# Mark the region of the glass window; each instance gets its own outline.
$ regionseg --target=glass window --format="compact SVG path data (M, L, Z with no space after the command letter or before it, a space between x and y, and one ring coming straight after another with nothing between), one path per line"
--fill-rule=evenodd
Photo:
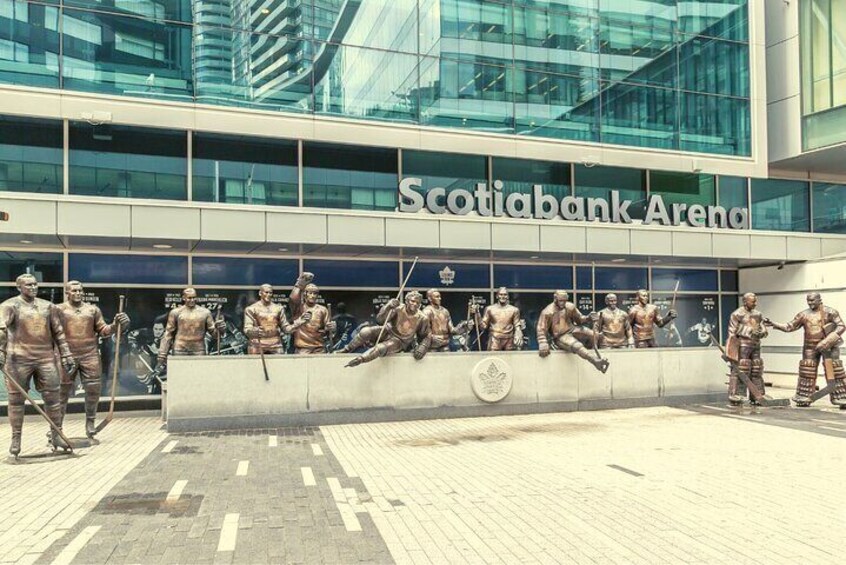
M678 149L677 132L678 91L672 89L654 88L622 83L603 83L601 95L601 125L600 140L605 143L666 149Z
M0 4L0 81L5 83L48 88L59 88L59 60L58 7L40 5L23 0L3 0Z
M679 51L679 75L680 89L688 91L748 98L750 85L749 74L749 46L746 44L698 36L694 37L684 36Z
M191 23L192 19L191 0L61 0L65 6L74 6L80 8L133 16L154 20L167 20ZM207 1L197 1L198 12L213 11L212 3ZM216 13L221 14L220 9ZM228 15L228 8L225 13Z
M752 205L752 225L754 229L807 232L810 228L809 215L809 186L807 182L800 181L769 179L752 179L751 183Z
M194 200L205 201L296 206L298 202L298 145L296 141L229 136L201 133L193 133L193 177L192 196Z
M407 288L418 288L424 291L430 288L446 289L455 288L467 288L490 289L490 269L488 264L436 263L424 263L418 262L412 272L407 284ZM406 261L403 264L404 272L403 277L407 276L408 270L411 266L412 262Z
M451 190L460 188L473 191L477 183L487 183L487 158L483 156L404 150L402 154L402 171L404 179L410 177L423 179L421 192L425 193L436 187L445 188L447 195Z
M18 276L26 273L34 275L39 283L63 283L63 256L59 253L41 253L5 251L0 253L0 281L13 283Z
M494 287L506 286L510 289L526 289L573 290L573 269L569 266L541 265L504 265L494 265Z
M416 54L418 43L418 0L366 0L358 2L356 8L351 9L341 1L308 0L299 3L312 5L312 9L301 10L301 16L304 23L311 21L313 25L302 25L303 32L312 39L335 42L353 46ZM426 23L431 25L437 14L426 16L432 13L422 11L441 8L442 0L437 0L437 6L421 6L420 17L428 19ZM272 20L274 15L272 8L271 13L264 17ZM284 4L277 11L285 12L287 8Z
M321 287L348 287L399 288L399 264L395 261L347 261L306 259L303 263L303 270L314 274L316 284Z
M468 128L498 133L513 133L514 106L513 101L513 70L511 66L492 65L472 57L461 60L420 57L420 123L424 125L445 127Z
M610 195L613 190L619 191L621 200L629 200L633 203L629 206L629 213L632 218L643 219L645 213L646 199L646 171L637 169L601 166L587 166L580 164L575 164L575 196L589 198L602 198L610 201Z
M620 81L637 84L676 88L678 73L678 60L672 22L656 18L648 20L650 24L627 15L616 19L603 19L600 23L600 61L602 78L614 82Z
M659 346L670 347L682 346L687 347L706 347L710 345L710 332L719 335L719 317L718 302L719 298L717 294L703 294L699 295L680 295L676 297L675 308L679 317L662 328L656 330L656 336ZM653 300L663 315L672 306L672 294L661 294L653 296Z
M386 149L314 143L306 142L303 147L303 188L304 194L303 205L317 207L374 210L394 210L397 205L398 184L397 153L395 149Z
M82 195L183 200L187 198L186 178L187 172L187 138L185 132L155 129L105 125L94 126L86 123L71 122L69 143L70 193Z
M813 187L814 231L820 233L846 233L846 185L814 182Z
M576 269L576 288L582 290L593 291L593 269L589 266L578 266Z
M293 286L298 274L299 265L297 260L253 259L216 257L194 257L192 261L192 280L194 285L251 286L257 287L262 284L269 284L287 287Z
M585 141L599 141L599 81L580 76L573 76L549 73L531 69L518 68L513 71L516 133L523 135Z
M672 217L671 204L684 204L688 206L695 204L706 206L716 204L716 183L714 175L660 171L650 171L650 194L660 195ZM686 210L681 214L682 221L686 221L687 215Z
M721 176L717 179L719 188L718 193L718 204L728 210L734 207L748 208L748 179L744 177Z
M731 315L741 304L741 300L739 296L735 295L722 295L720 298L721 303L720 307L722 312L721 337L721 342L724 343L728 336L727 334Z
M504 63L512 58L512 12L510 3L501 3L482 0L442 0L428 10L420 9L421 29L420 53L424 55L449 58L479 57ZM420 3L425 6L425 1Z
M172 284L188 284L188 259L183 256L167 256L123 255L72 253L69 257L69 279L79 280L84 283L151 284L174 285Z
M738 292L738 272L735 270L720 270L721 285L720 292L730 292L734 293Z
M558 200L571 194L570 165L565 163L527 160L493 157L493 178L504 182L503 193L505 199L511 193L532 194L534 185L541 185L543 193L554 195Z
M801 29L800 33L803 83L803 111L805 115L846 104L846 30L846 3L842 0L808 0L800 3L801 17Z
M657 291L673 291L677 282L679 292L694 291L717 291L718 285L717 279L718 271L706 269L658 268L653 268L652 273L652 290Z
M751 130L750 103L748 99L681 92L679 104L680 136L680 149L686 151L719 154L747 156L751 155Z
M695 10L682 10L682 4L679 4L679 28L682 32L743 42L748 41L748 13L747 0L721 0L717 2L695 2Z
M57 194L62 192L63 176L63 129L61 121L54 121L0 116L0 192L13 191Z
M604 267L595 267L594 271L594 287L598 290L630 290L634 291L647 287L648 273L646 268Z
M292 37L253 33L208 25L198 25L193 28L195 93L197 101L210 104L229 105L274 111L279 110L290 112L308 112L313 109L312 90L312 46L310 42ZM263 18L264 14L256 12L252 16Z
M523 7L515 4L514 13L514 60L515 66L569 75L586 79L592 76L598 77L599 62L598 20L589 16L587 12L580 14L572 10L581 7L556 4L548 7L542 6Z
M553 294L545 292L541 293L535 292L510 292L510 302L520 310L521 317L526 323L526 327L523 333L526 344L526 348L530 350L537 350L537 324L541 311L553 301ZM470 332L474 340L475 340L475 332ZM482 340L487 339L483 333Z
M182 24L69 9L63 11L62 63L64 87L70 89L172 100L190 100L193 95L192 76L192 27Z

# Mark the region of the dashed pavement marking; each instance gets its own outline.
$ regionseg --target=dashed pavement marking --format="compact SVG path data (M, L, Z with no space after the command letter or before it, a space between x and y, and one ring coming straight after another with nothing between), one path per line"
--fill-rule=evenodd
M170 453L174 449L178 442L178 440L174 440L172 441L171 441L163 448L161 452L164 453Z
M301 467L301 471L303 479L304 486L316 486L315 478L311 467Z
M311 444L313 455L318 456L323 456L323 451L320 445L315 443Z
M839 428L828 426L819 426L820 429L825 429L825 430L837 432L842 433L846 432L843 428Z
M230 551L234 551L236 546L239 522L239 513L227 513L224 518L223 524L221 528L220 536L217 551L219 552Z
M276 435L272 435L268 437L268 446L271 447L277 447L278 445L278 438Z
M249 466L249 460L243 460L238 462L238 466L236 472L236 476L245 476L248 474Z
M74 559L79 552L93 537L101 528L98 524L97 526L89 526L85 528L54 558L53 565L69 565Z
M173 502L178 501L184 489L188 482L187 480L177 480L168 494L166 498L166 502Z

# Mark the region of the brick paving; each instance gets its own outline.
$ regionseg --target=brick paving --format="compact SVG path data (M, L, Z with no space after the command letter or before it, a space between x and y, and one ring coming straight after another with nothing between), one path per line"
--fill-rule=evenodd
M846 413L823 406L806 410L787 408L729 410L722 406L693 406L685 409L651 408L595 412L369 424L202 434L166 434L155 417L118 418L102 433L102 444L82 450L77 458L33 458L18 464L0 464L0 513L0 562L11 563L628 563L840 563L837 529L845 522L846 486L837 478L846 458ZM24 429L25 455L40 451L46 425L29 415ZM81 435L81 418L70 423L71 435ZM8 425L0 427L3 449L8 441Z

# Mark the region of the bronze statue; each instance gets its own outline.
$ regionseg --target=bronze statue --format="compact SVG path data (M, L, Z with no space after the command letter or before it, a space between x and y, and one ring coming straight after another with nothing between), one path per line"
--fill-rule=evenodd
M273 292L272 285L264 284L258 289L259 300L245 309L244 318L244 333L250 339L248 354L280 354L284 353L282 334L291 334L309 322L312 318L312 313L308 311L304 312L293 324L289 323L285 314L283 306L272 302Z
M330 336L336 331L336 323L330 319L328 309L324 306L317 303L320 291L318 287L313 283L313 274L304 271L299 277L289 296L289 304L292 313L292 317L296 320L306 313L310 313L310 319L304 324L298 327L293 333L294 346L296 354L309 354L322 353L331 348Z
M823 305L820 294L813 292L807 294L806 298L809 308L797 314L792 321L785 324L776 323L766 318L762 320L765 324L783 332L792 332L800 328L804 328L804 339L802 357L799 367L799 376L794 401L798 407L807 407L815 400L814 395L819 362L822 360L827 382L826 390L830 390L830 399L831 403L842 408L846 407L846 375L840 355L841 336L846 328L837 310Z
M156 372L161 373L166 369L167 359L172 346L173 355L181 356L186 355L195 356L207 354L205 341L207 332L214 338L225 331L226 323L224 319L213 320L211 312L206 308L196 304L197 294L195 289L189 287L182 291L183 305L173 309L169 312L164 333L162 337L157 355L157 362Z
M634 341L632 328L628 314L617 307L618 299L616 295L612 293L605 297L606 308L599 312L594 323L594 333L597 337L599 347L616 349L634 346Z
M462 335L466 333L469 323L466 321L460 322L458 326L453 326L449 310L441 305L441 293L435 289L429 289L426 294L429 304L423 310L423 314L428 318L431 338L431 342L430 351L450 351L450 337L456 335Z
M395 297L382 306L377 316L377 325L363 328L340 352L345 353L352 352L361 347L370 347L365 352L351 360L346 366L353 367L373 360L377 358L408 350L416 340L417 344L414 348L413 355L416 360L422 359L428 351L431 341L428 318L420 311L422 296L417 290L406 293L403 306Z
M521 318L519 309L509 303L509 293L506 287L500 287L497 292L497 302L485 308L484 312L479 322L479 331L488 330L488 351L500 351L520 349L523 344L523 333L524 323ZM474 314L478 309L478 305L473 305Z
M24 415L24 394L8 381L12 380L19 385L22 391L29 391L30 379L34 379L35 387L41 394L48 417L52 422L50 441L54 448L67 449L71 447L61 438L62 410L60 391L60 376L53 350L58 349L62 366L70 375L75 369L73 356L66 340L57 306L38 297L38 283L34 276L25 274L17 277L16 284L20 294L0 304L0 366L5 374L8 397L8 414L12 435L9 451L16 458L21 451L21 438Z
M63 372L61 382L60 395L63 418L66 412L68 401L75 384L76 376L78 374L85 393L86 436L93 438L95 434L95 422L101 391L101 380L102 368L97 338L105 338L114 334L118 323L125 329L131 321L126 313L117 313L111 325L105 322L100 307L84 302L84 286L78 281L69 281L66 285L66 301L56 307L65 333L66 340L77 367L76 374Z
M550 335L554 345L559 349L573 353L591 363L595 368L603 373L607 371L609 364L608 360L592 355L584 342L595 345L596 341L596 335L594 331L580 326L591 320L590 316L583 315L573 303L569 301L569 294L562 289L555 292L553 302L543 309L539 317L537 325L537 337L539 348L539 356L544 357L549 355L551 350L549 340Z
M757 310L757 296L753 293L745 293L743 297L743 306L737 309L731 314L729 324L725 349L725 354L732 366L732 370L729 379L729 400L731 404L740 405L751 392L753 402L758 403L760 398L765 394L765 384L763 378L763 361L761 357L761 340L768 335L761 312ZM746 380L752 385L753 390L748 390Z
M635 347L640 348L648 348L657 347L657 343L655 337L655 326L661 328L677 317L676 311L671 308L663 318L659 312L657 306L648 302L649 295L645 289L639 289L636 296L638 302L630 308L628 314L633 333Z

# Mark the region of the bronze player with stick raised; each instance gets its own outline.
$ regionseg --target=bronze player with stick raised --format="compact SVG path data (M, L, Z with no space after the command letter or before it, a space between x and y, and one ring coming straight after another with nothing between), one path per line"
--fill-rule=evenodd
M336 331L336 323L332 321L327 307L317 303L320 291L313 281L313 273L303 272L298 278L296 283L289 296L289 305L291 309L293 319L297 320L307 312L310 316L308 321L293 331L295 354L312 354L323 353L328 349L327 343L331 341L328 337Z

